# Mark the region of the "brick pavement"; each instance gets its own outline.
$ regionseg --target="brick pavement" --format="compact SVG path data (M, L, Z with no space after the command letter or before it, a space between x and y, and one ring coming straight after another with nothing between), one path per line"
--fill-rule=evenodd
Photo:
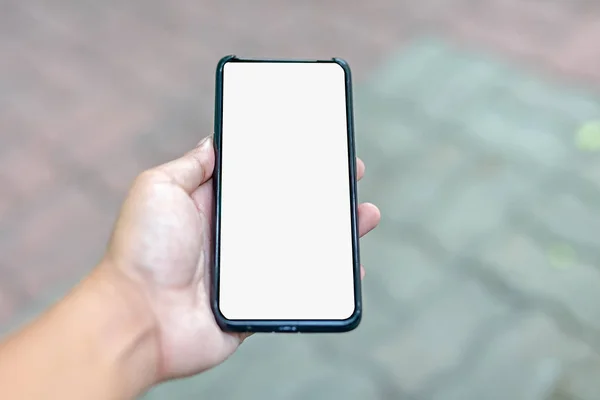
M600 100L592 89L600 83L600 54L592 39L600 20L600 7L592 1L449 0L405 1L208 2L48 2L29 0L0 3L0 262L0 331L19 323L55 298L97 261L126 186L139 170L181 153L211 130L212 84L214 62L225 53L285 56L343 56L351 61L357 80L357 117L360 153L368 163L368 178L361 187L362 197L380 204L386 217L380 230L365 241L363 254L370 271L365 286L367 309L364 325L354 334L332 337L258 337L224 366L200 378L163 387L148 398L189 398L195 395L218 398L334 398L429 399L514 398L593 399L598 391L592 371L599 371L599 331L596 221L600 165L596 153L582 154L574 145L574 134L583 123L600 117ZM254 360L267 358L269 362L256 369Z
M98 257L118 206L132 178L141 170L182 153L211 131L214 69L216 60L228 53L288 57L340 55L352 60L355 73L359 78L386 48L398 42L400 28L382 31L378 24L386 18L384 8L365 20L360 30L355 28L367 6L355 1L332 22L329 17L340 5L331 3L329 10L315 7L316 3L276 2L248 3L179 1L172 3L153 1L123 3L110 0L99 5L69 1L57 3L32 0L22 2L10 1L0 4L0 142L0 183L3 189L0 198L0 253L3 257L0 273L4 286L10 286L10 300L2 301L1 322L13 315L17 305L25 305L39 297L44 288L36 280L49 288L70 277L81 276ZM79 226L59 223L70 210L65 205L73 205ZM3 289L3 296L8 297L8 289ZM77 243L75 255L72 243Z

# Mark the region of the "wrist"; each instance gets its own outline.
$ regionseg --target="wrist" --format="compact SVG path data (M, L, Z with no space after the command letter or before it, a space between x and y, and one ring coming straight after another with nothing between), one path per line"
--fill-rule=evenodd
M119 393L127 397L139 395L156 383L159 359L157 330L154 316L147 304L145 294L141 292L135 284L110 264L102 262L76 290L74 296L79 296L87 303L84 307L93 319L90 323L93 331L91 335L92 346L97 346L100 360L107 368L113 384Z

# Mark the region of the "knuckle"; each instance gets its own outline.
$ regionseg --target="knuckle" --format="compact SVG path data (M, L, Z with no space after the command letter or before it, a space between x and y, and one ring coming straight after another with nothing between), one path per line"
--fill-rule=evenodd
M205 170L206 170L204 161L203 160L200 156L194 153L191 153L188 158L188 162L189 164L190 170L197 171L200 176L201 174L204 179Z
M135 178L134 183L135 186L148 184L149 183L154 182L157 178L158 172L154 169L149 169L142 172Z

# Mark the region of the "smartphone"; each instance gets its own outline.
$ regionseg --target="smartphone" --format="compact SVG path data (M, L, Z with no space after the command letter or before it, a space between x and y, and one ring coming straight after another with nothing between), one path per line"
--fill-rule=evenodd
M223 330L242 332L345 332L357 327L361 318L360 264L357 219L356 163L354 142L351 73L348 64L342 59L309 60L245 59L227 55L218 63L216 77L215 131L214 139L216 155L213 179L215 196L211 303L216 320Z

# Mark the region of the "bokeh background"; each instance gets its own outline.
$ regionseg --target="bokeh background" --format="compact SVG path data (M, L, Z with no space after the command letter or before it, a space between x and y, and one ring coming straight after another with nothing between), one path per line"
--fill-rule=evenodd
M130 182L141 170L181 154L212 131L214 70L217 59L226 54L257 57L344 57L354 71L358 151L368 168L360 189L361 200L378 203L383 213L381 227L362 242L363 260L369 272L364 283L365 318L357 332L341 335L264 335L251 338L229 362L202 376L166 385L146 395L148 399L346 399L452 400L511 399L591 400L600 398L600 91L600 3L594 0L310 0L298 1L104 0L0 0L0 332L7 332L37 314L86 273L101 256L116 212Z

